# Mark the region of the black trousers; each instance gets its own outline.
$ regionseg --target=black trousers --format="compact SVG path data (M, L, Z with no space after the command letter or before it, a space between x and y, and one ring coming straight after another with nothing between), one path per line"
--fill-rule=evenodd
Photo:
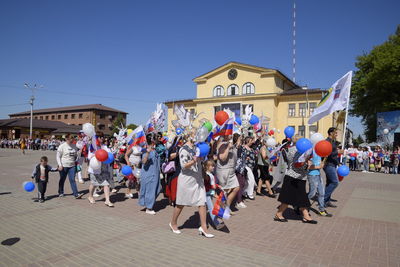
M38 185L38 190L40 194L40 199L44 200L45 198L45 194L47 186L47 182L45 181L43 181L39 180Z

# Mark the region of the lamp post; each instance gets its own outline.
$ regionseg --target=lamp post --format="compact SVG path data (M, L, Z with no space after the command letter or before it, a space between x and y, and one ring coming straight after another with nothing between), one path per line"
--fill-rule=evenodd
M29 84L25 83L24 86L32 91L32 94L30 98L30 107L31 105L30 112L30 131L29 138L32 140L33 116L33 106L35 98L34 95L34 90L37 89L37 85L35 83L33 87L29 86ZM40 88L44 87L41 84Z

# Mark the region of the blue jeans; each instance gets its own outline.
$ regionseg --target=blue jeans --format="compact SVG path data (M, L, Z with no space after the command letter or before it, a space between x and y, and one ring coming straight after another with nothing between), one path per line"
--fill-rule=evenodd
M309 187L309 189L308 198L311 199L314 197L317 192L318 192L318 204L320 212L325 210L325 206L324 201L325 190L322 178L320 175L308 175Z
M58 193L60 194L64 194L64 186L67 175L68 175L69 180L72 192L75 197L78 196L78 192L77 187L75 180L75 176L76 168L75 166L73 167L63 167L63 171L59 171L60 176Z
M208 211L208 212L213 223L215 227L219 225L218 217L213 214L212 215L213 205L214 207L212 199L213 198L209 195L207 195L206 198L206 203Z
M326 175L326 182L325 195L324 202L326 203L330 201L331 197L332 194L338 185L339 183L338 179L336 166L330 165L328 165L324 167L324 171Z

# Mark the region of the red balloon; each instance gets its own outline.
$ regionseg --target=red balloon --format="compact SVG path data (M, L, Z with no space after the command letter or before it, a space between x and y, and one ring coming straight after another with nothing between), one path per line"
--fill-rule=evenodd
M101 162L103 162L107 160L108 158L108 152L103 149L100 149L96 151L95 154L96 159L100 161Z
M314 149L315 149L316 154L321 157L326 157L330 155L332 151L332 146L330 142L326 140L321 140L323 141L320 141L316 144Z
M270 130L271 135L275 134L274 133L274 131L272 130Z
M227 112L223 111L218 111L215 115L215 121L216 121L218 125L222 126L229 118L229 116Z

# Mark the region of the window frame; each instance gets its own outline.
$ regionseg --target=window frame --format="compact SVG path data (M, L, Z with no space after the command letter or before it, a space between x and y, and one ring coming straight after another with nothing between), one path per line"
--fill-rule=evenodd
M240 94L239 86L236 84L230 84L227 88L227 95L230 96L235 96ZM230 93L232 92L232 88L230 87L235 86L235 94Z
M218 85L214 87L213 90L213 97L221 97L225 96L225 90L223 86L219 85Z
M288 117L296 117L296 104L294 103L289 103L288 106ZM291 106L295 108L291 109ZM292 111L294 112L291 112Z
M242 95L246 95L255 94L255 85L251 82L247 82L243 84L242 89ZM251 85L252 87L251 86L250 91L249 93L247 89L247 85Z

